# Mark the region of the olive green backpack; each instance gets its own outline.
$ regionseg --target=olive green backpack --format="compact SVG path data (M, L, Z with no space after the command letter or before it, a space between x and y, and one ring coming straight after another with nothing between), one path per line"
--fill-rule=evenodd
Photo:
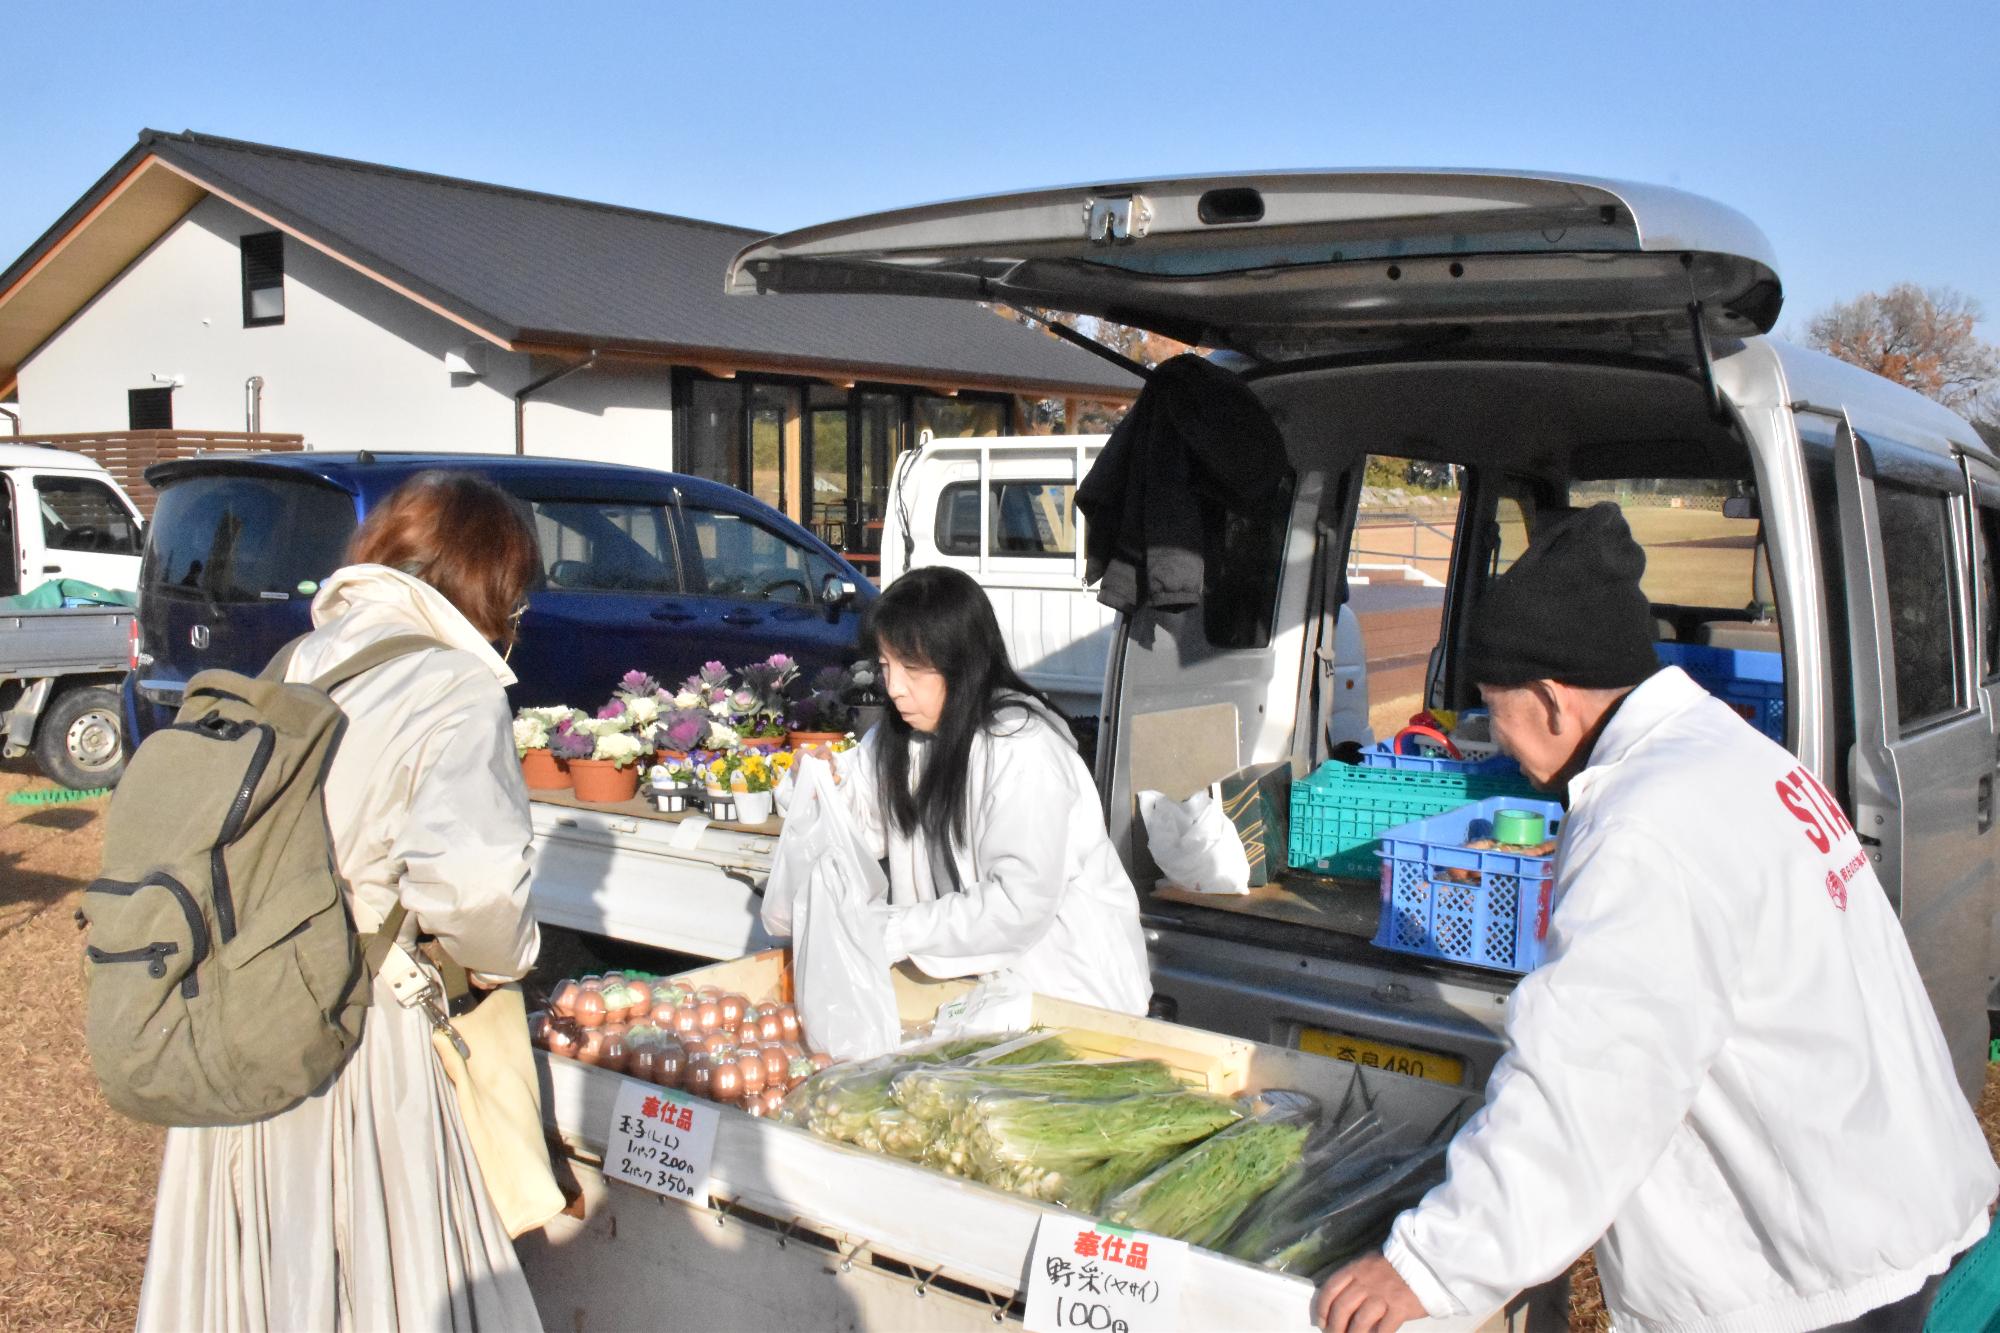
M413 634L380 641L309 684L282 681L296 641L255 678L223 670L202 671L190 681L177 720L138 746L109 810L101 875L85 892L80 918L87 927L88 1042L94 1070L110 1105L133 1118L168 1126L232 1125L264 1119L303 1100L339 1070L359 1039L373 976L404 917L401 907L366 941L357 935L345 900L324 808L323 786L346 722L329 690L379 665L441 643Z

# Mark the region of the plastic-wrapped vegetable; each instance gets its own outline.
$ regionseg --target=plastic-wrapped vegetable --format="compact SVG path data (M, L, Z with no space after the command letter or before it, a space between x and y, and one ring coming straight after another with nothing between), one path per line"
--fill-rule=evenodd
M919 1157L932 1134L929 1128L912 1120L895 1102L891 1088L896 1077L916 1068L965 1060L990 1051L996 1062L1072 1058L1073 1052L1057 1037L1031 1036L1027 1038L997 1037L968 1038L897 1051L873 1060L829 1068L801 1084L787 1097L781 1115L786 1121L800 1124L821 1136L898 1156Z
M1292 1091L1260 1094L1254 1116L1221 1132L1178 1155L1109 1200L1104 1209L1105 1220L1211 1248L1228 1233L1254 1201L1277 1183L1299 1159L1318 1109L1314 1099Z
M1100 1197L1108 1180L1117 1173L1136 1174L1138 1163L1160 1160L1236 1121L1242 1112L1229 1100L1181 1090L1093 1100L1062 1099L1039 1094L987 1092L975 1097L935 1140L926 1162L1034 1198L1088 1207Z
M1393 1217L1422 1198L1442 1178L1447 1139L1415 1147L1388 1147L1377 1139L1330 1166L1323 1174L1303 1178L1295 1186L1274 1192L1249 1215L1226 1247L1232 1255L1284 1272L1311 1277L1379 1243Z
M1180 1085L1169 1066L1158 1060L1092 1062L1073 1061L1020 1065L991 1062L952 1067L924 1067L901 1074L894 1080L893 1093L898 1103L915 1114L940 1123L962 1112L972 1099L984 1092L1030 1092L1065 1098L1090 1099L1179 1090Z

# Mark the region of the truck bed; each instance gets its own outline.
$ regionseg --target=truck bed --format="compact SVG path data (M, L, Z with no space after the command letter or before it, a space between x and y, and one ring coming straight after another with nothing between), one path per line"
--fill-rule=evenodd
M14 611L0 614L0 677L41 677L86 672L125 672L129 660L130 628L136 611L123 607L78 607L36 611Z

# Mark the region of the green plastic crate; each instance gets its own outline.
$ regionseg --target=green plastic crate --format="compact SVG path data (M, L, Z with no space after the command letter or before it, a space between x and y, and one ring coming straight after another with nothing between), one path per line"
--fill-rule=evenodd
M1534 797L1541 794L1523 777L1420 772L1358 767L1331 761L1291 788L1289 865L1326 875L1373 880L1379 878L1378 838L1384 830L1493 797Z

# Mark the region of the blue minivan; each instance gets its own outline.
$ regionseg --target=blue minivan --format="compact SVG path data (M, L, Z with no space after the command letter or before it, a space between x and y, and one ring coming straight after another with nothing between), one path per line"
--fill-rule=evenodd
M140 580L140 640L123 693L128 751L176 714L185 682L198 671L218 666L254 674L287 642L310 629L309 604L371 506L416 472L437 468L477 473L511 493L532 515L543 561L510 663L520 680L508 693L515 707L559 703L592 709L610 697L622 673L637 668L674 683L712 659L736 667L781 651L798 658L804 673L853 661L861 609L875 587L830 547L753 496L705 479L629 466L563 459L459 454L373 454L366 452L210 456L157 464L145 476L160 494L147 534Z

